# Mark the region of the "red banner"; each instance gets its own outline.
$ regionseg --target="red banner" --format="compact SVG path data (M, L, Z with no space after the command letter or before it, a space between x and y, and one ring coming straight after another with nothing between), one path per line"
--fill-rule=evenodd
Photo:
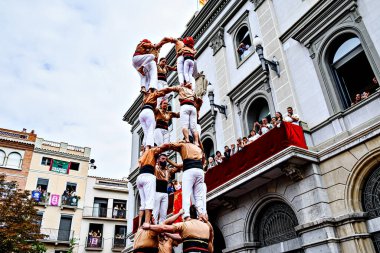
M174 193L173 210L173 215L178 213L182 208L182 190L183 189L179 190ZM179 217L175 222L175 223L180 222L182 222L182 217Z

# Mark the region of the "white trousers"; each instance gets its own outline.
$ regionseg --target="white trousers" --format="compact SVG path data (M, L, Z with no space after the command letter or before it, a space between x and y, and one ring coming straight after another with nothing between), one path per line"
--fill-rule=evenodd
M153 211L153 216L157 224L159 224L166 220L167 215L168 203L168 195L167 193L157 192L155 194L155 203Z
M187 128L191 131L193 132L197 130L196 128L197 122L197 114L196 109L194 106L185 104L181 106L180 111L180 120L182 127L183 128Z
M152 147L154 146L154 132L156 124L154 112L150 109L146 108L141 111L139 116L139 120L143 130L144 134L143 144L144 146L149 145Z
M140 210L153 210L155 202L156 184L156 178L154 175L147 173L143 173L138 176L136 182L137 187L139 191L141 202Z
M179 56L178 58L177 56L177 73L180 85L181 84L183 84L185 79L184 78L184 58L183 56Z
M204 199L203 204L204 204L203 209L206 214L207 212L207 201L206 197L207 193L207 187L206 183L203 183L203 201ZM195 204L195 198L193 193L191 196L191 203Z
M182 206L184 210L184 214L183 217L185 218L190 216L190 198L193 193L195 201L195 205L197 208L199 213L203 214L207 213L204 208L205 204L204 193L204 173L202 169L197 168L188 169L183 172L182 183Z
M140 67L143 67L145 76L144 76L139 72L138 72L140 76L141 82L141 87L145 87L147 91L150 87L157 89L157 66L154 60L155 56L152 54L146 54L142 55L137 55L132 58L133 66L137 71Z
M160 128L156 128L154 131L154 141L157 146L160 146L165 143L169 143L170 141L170 135L168 130Z
M196 129L199 135L200 137L201 135L201 125L200 124L196 124ZM189 134L193 136L193 132L191 130Z
M160 90L164 88L167 88L168 86L167 82L162 80L158 80L157 85L158 90ZM162 99L168 99L170 95L170 93L169 93L162 97L159 97L157 100L157 108L160 108L161 103Z
M194 91L195 87L195 80L193 76L194 68L194 61L190 59L186 59L184 62L184 79L185 79L187 83L192 83L192 88Z

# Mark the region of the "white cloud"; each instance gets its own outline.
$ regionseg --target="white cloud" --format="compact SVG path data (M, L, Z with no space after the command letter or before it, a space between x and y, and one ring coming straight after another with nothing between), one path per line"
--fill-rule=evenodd
M131 58L136 44L143 38L148 38L157 43L163 36L179 36L196 9L196 0L161 0L139 1L123 0L105 1L45 1L13 0L0 2L0 25L2 32L0 39L0 99L1 103L0 120L0 127L15 129L35 129L39 136L51 140L68 142L73 145L88 146L92 148L92 157L96 159L99 170L90 173L100 176L120 178L128 175L131 149L130 127L121 118L138 94L139 86L138 75L131 65ZM168 52L168 45L162 52Z

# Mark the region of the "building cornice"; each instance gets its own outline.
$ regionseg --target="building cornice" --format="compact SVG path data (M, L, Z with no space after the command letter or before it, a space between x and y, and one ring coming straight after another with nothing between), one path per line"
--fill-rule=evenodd
M57 151L50 150L39 148L35 148L34 151L35 152L37 153L49 155L62 157L65 158L77 160L88 162L90 158L88 157L80 156L72 154L65 153Z
M34 141L30 141L18 139L10 138L2 136L0 136L0 140L12 142L17 143L24 144L32 146L36 145L35 144L35 142Z
M143 98L143 95L140 93L138 97L136 98L134 102L130 107L123 117L123 121L125 121L131 125L133 125L136 121L138 117L140 110Z
M356 0L328 0L326 1L319 1L308 11L292 26L280 36L280 41L284 42L291 38L292 38L307 46L314 40L319 37L320 34L329 28L329 23L340 18L345 15L349 12L355 10L357 7Z

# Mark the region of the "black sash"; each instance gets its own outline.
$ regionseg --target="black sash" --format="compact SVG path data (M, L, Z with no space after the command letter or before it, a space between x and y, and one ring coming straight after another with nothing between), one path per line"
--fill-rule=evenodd
M185 171L192 168L196 168L203 169L202 162L201 160L189 159L184 159L183 164L183 171Z
M158 253L158 248L142 248L138 249L134 249L133 252L136 253Z
M159 128L168 130L168 123L163 120L159 119L160 120L157 120L156 124L156 128Z
M160 180L156 179L156 192L165 193L167 193L167 189L168 181L164 180Z
M139 174L143 174L146 173L154 175L154 166L150 165L145 165L141 167L139 173Z
M187 252L194 251L204 253L208 253L208 244L209 240L207 239L202 239L188 238L183 241L183 252Z
M153 106L149 104L145 104L145 106L144 104L141 110L148 109L152 110L153 112L154 110L154 106Z

